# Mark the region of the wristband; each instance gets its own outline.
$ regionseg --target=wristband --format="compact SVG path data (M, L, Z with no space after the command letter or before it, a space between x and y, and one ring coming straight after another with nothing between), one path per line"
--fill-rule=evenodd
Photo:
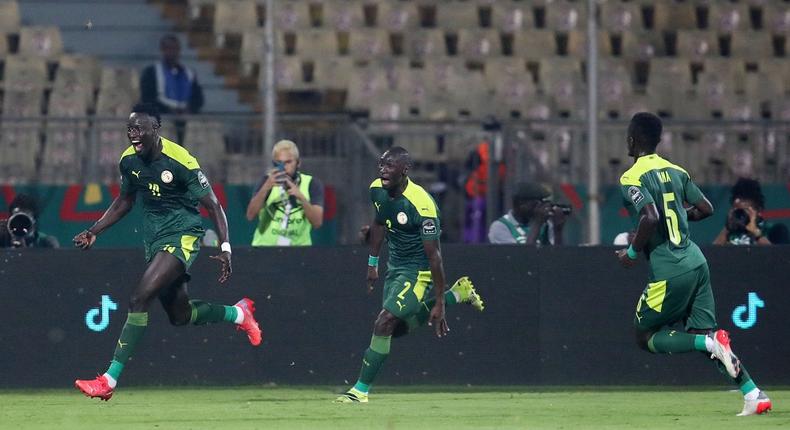
M222 252L227 252L230 254L232 253L231 246L229 242L223 242L220 247L220 248Z
M378 267L379 257L370 255L368 259L368 266L371 267Z
M629 245L628 249L627 247L627 254L629 258L633 260L637 259L638 254L636 250L634 250L632 245Z

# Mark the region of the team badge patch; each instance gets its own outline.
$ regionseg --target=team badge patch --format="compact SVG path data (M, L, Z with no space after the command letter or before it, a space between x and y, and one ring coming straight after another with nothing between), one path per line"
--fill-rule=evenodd
M399 224L404 225L406 224L408 220L407 215L403 212L399 212L397 215L397 220Z
M628 193L630 198L634 205L638 205L644 198L644 197L639 188L635 186L631 186L630 188L629 186Z
M162 182L166 184L171 183L173 179L173 174L169 170L165 170L161 173L160 177Z
M432 219L427 219L423 221L422 226L422 234L427 235L431 235L436 234L437 230L436 222Z
M208 188L209 184L208 180L204 174L203 175L202 171L198 171L197 174L198 180L202 187L203 189Z

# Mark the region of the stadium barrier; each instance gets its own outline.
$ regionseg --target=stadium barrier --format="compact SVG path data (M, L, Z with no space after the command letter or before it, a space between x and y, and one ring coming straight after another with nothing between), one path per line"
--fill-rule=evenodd
M685 354L670 357L650 354L637 349L632 332L635 305L647 280L644 261L630 271L619 267L611 247L534 248L448 245L443 248L448 283L463 275L471 276L487 302L482 315L466 306L448 307L449 337L436 339L427 327L394 342L378 384L605 384L609 385L654 384L660 385L707 384L728 385L704 354ZM255 300L265 339L261 348L250 347L243 333L224 323L198 327L171 327L158 304L152 305L149 329L122 378L122 385L221 384L325 384L343 387L355 380L380 302L380 284L372 296L365 294L366 250L360 247L251 249L239 247L234 250L234 273L227 286L216 283L220 271L205 249L193 267L190 294L216 303L233 303L246 294ZM128 294L145 269L141 250L95 250L84 252L73 250L9 250L0 252L0 300L6 312L0 330L0 387L69 387L77 377L90 377L105 369L125 319ZM785 370L790 348L785 339L790 296L785 292L790 251L789 247L707 247L720 326L731 331L734 348L760 385L790 384L790 375Z

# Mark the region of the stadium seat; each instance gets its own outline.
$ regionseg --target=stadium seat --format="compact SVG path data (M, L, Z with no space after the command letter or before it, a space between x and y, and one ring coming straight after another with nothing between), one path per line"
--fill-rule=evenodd
M305 1L287 1L276 3L274 19L275 27L278 31L294 31L311 28L311 20L309 7L309 3Z
M554 57L540 60L539 83L544 94L551 98L553 108L560 117L567 118L579 118L580 109L584 100L582 96L584 86L582 82L581 64L577 59L561 57Z
M707 57L719 55L719 44L717 36L709 30L678 30L676 38L676 55L680 57L687 58L694 60L698 60Z
M774 56L774 49L771 34L766 32L750 31L734 32L731 36L730 55L735 58L739 58L756 61L762 58L769 58Z
M93 76L83 70L60 67L55 78L50 104L49 114L52 115L53 111L52 108L55 107L55 111L62 112L82 112L82 116L86 114L86 110L92 106L93 99L95 90ZM59 103L53 104L52 98L57 94L59 96L63 106ZM70 100L74 100L74 106L68 106Z
M559 32L570 32L582 28L586 19L586 2L575 2L564 0L556 0L548 3L545 9L546 17L546 29L553 30Z
M20 15L18 2L13 0L8 1L0 1L0 34L11 33L17 33L20 28Z
M296 32L295 55L306 57L311 57L332 56L339 55L339 46L337 34L334 30L313 29Z
M619 52L621 57L632 59L646 60L654 57L666 55L663 37L659 32L646 31L642 32L625 32L612 38L618 38L620 47Z
M585 31L572 31L563 35L566 39L565 55L583 58L587 56L587 35ZM598 55L602 57L607 57L613 54L610 37L608 33L604 31L598 31Z
M202 169L207 176L217 183L224 180L225 164L225 140L223 132L223 124L215 121L191 120L187 122L184 134L184 145L194 157L196 157Z
M474 1L459 2L452 1L448 2L436 3L436 27L447 30L473 30L481 27L479 17L479 9L478 4Z
M127 118L139 95L120 88L105 88L100 91L97 99L96 112L96 116L123 118Z
M41 167L39 173L39 181L48 184L69 184L83 182L83 157L87 155L87 124L83 121L49 121L46 130L46 142L43 147Z
M6 117L36 117L41 116L42 104L44 96L42 91L38 90L22 90L14 89L14 90L5 90L3 100L3 115Z
M360 68L354 68L352 71L347 94L346 103L347 108L353 110L368 110L375 101L372 97L376 94L387 89L388 84L384 71L373 67L362 67Z
M535 26L533 9L525 2L521 1L502 0L491 3L491 8L493 28L503 33L514 34L526 29L533 29Z
M388 31L381 29L357 29L349 33L349 53L352 58L364 60L390 56L391 52L390 37Z
M626 63L615 60L604 60L599 63L598 77L599 99L599 109L603 119L612 117L625 119L624 110L624 101L632 96L633 91L632 86L633 79Z
M93 157L95 157L96 175L95 179L104 184L119 183L118 163L123 152L129 145L126 131L125 118L122 117L115 120L102 120L95 123L93 132L96 137L96 147ZM131 106L126 108L128 116L128 110Z
M765 2L762 6L763 25L765 29L773 34L780 35L790 35L790 3L776 1L774 2Z
M660 31L671 31L683 29L698 29L696 5L692 2L660 1L647 6L648 9L652 9L652 29Z
M93 91L99 87L101 79L101 67L97 58L89 55L81 54L64 54L59 59L58 66L58 70L75 70L81 75L79 79L85 79L90 82ZM55 84L57 85L57 75Z
M641 31L643 27L642 13L640 4L635 2L607 1L600 4L600 13L602 29L614 33Z
M527 69L525 60L515 57L493 57L486 59L484 69L484 75L487 88L493 92L499 84L505 81L528 81L534 87L533 79Z
M137 70L131 67L115 66L104 66L101 73L100 88L101 91L112 90L117 90L125 92L133 101L139 99L139 75Z
M546 57L558 55L557 43L554 31L544 30L527 30L515 35L513 43L513 55L530 60L539 60Z
M7 38L4 33L0 33L0 61L6 57L9 53L9 48Z
M489 57L502 55L502 49L500 36L498 31L494 30L480 29L470 30L466 29L462 29L457 32L458 37L457 41L458 45L458 55L468 60L481 61Z
M294 90L303 90L313 88L313 82L305 82L305 63L310 61L301 57L281 57L275 61L274 73L277 89L289 91ZM261 80L264 69L262 66L259 72Z
M242 35L240 53L240 69L243 76L251 76L255 66L261 64L264 60L265 39L263 30L249 30ZM275 54L281 56L285 54L284 33L278 31L275 35Z
M346 90L350 84L352 68L354 67L352 59L345 57L328 57L314 60L314 73L315 85L320 89Z
M63 44L59 28L52 26L35 26L31 27L23 27L20 29L19 44L19 55L34 56L43 58L52 61L56 60L58 56L63 53Z
M419 18L415 4L415 2L396 2L383 0L376 2L376 21L377 27L383 28L395 32L401 32L415 29L419 27Z
M646 88L647 94L651 99L651 103L656 107L656 110L662 113L671 113L678 100L682 100L692 90L692 83L691 66L689 60L672 58L654 58L650 60L650 68L649 77Z
M452 58L444 58L425 60L424 67L425 75L424 77L426 84L431 91L440 91L457 92L459 88L468 89L464 87L463 78L470 72L466 70L463 60Z
M327 1L323 2L323 26L340 31L349 31L355 29L359 29L363 27L365 23L364 11L362 2L358 0L345 0L343 1Z
M377 102L370 107L370 120L389 121L405 120L410 118L409 108L408 104L404 99L403 94L397 91L386 90L376 93L376 98Z
M702 72L721 77L729 88L734 92L741 93L745 90L745 76L746 70L744 61L736 58L730 58L713 57L704 59ZM697 75L697 85L706 77L703 75Z
M43 58L37 57L27 57L16 55L12 55L5 58L4 77L3 85L6 91L39 91L44 89L48 84L48 74L46 62Z
M243 35L247 30L253 30L258 27L258 16L256 3L252 0L232 0L228 1L219 1L215 3L215 9L213 21L213 29L216 39L216 45L222 48L225 44L226 35L231 34Z
M784 76L780 75L769 74L761 72L750 72L744 74L744 93L749 99L761 104L767 111L771 111L771 104L777 94L782 95L785 93Z
M422 29L420 30L415 30L404 33L404 54L409 58L415 60L422 60L422 59L445 56L447 54L445 38L443 31L435 29Z
M750 21L749 5L744 2L711 2L708 8L708 27L712 29L716 34L727 34L735 32L747 30L751 28Z
M40 129L37 123L13 123L4 122L0 130L0 183L11 184L21 184L30 182L36 179L36 159L40 150Z

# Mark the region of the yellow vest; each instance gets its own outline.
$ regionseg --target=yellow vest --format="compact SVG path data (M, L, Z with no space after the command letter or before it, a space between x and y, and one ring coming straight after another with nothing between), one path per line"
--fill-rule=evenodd
M270 192L263 207L260 211L258 218L259 222L253 237L252 246L308 246L312 245L311 236L312 227L305 215L304 209L298 200L292 205L293 200L281 186L275 186ZM299 173L298 185L301 192L309 202L310 198L309 187L312 179L310 175Z

